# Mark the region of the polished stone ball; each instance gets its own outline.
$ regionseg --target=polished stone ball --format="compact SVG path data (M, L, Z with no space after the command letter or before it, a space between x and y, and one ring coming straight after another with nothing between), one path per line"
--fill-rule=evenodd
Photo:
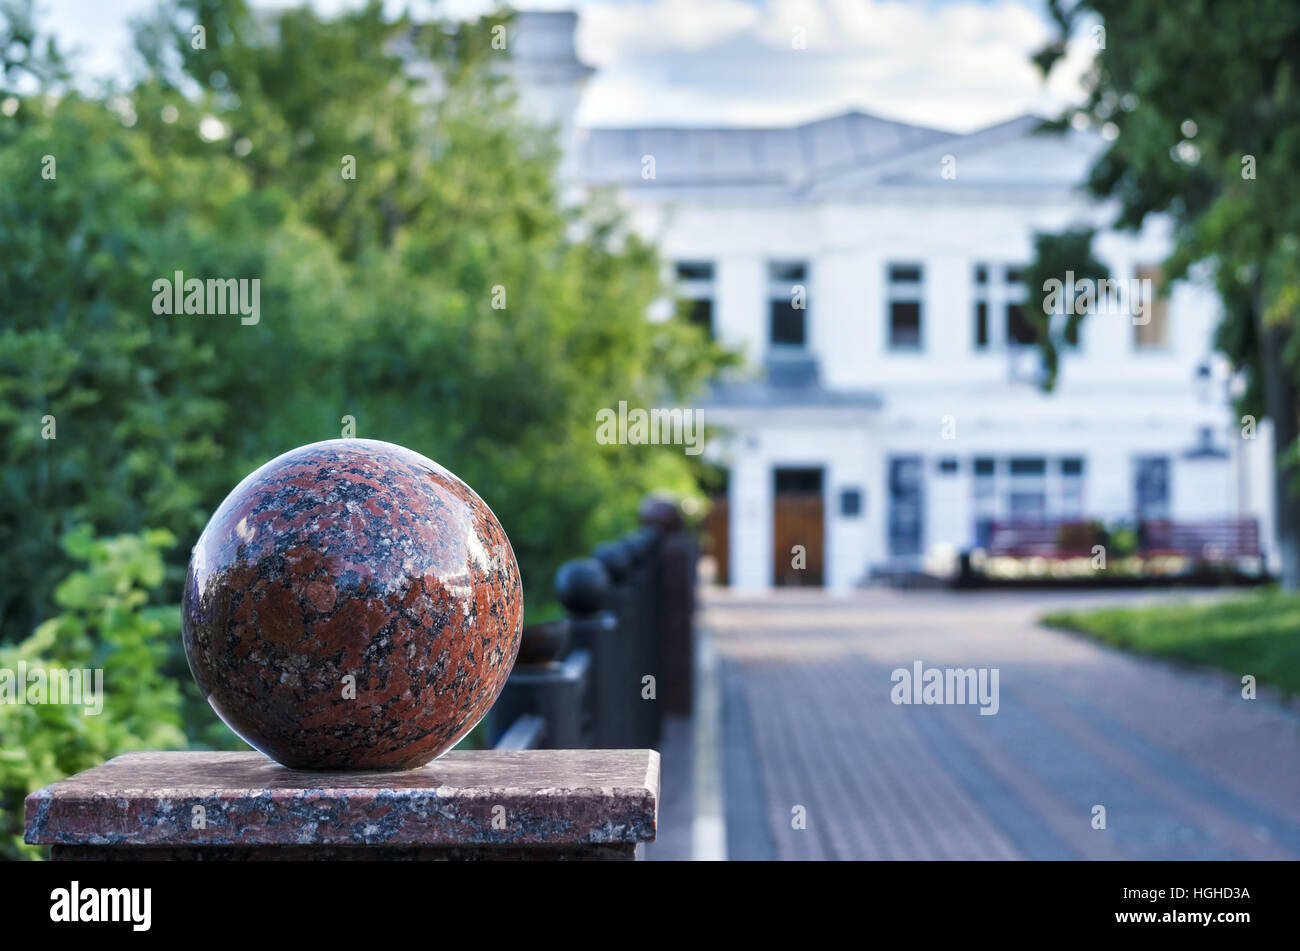
M373 440L337 439L307 445L275 458L245 478L220 505L194 548L187 573L182 615L184 645L192 673L216 713L239 737L284 765L295 769L397 769L421 766L450 748L476 725L496 700L514 663L519 646L523 608L519 570L510 544L496 517L467 484L428 458L396 445Z

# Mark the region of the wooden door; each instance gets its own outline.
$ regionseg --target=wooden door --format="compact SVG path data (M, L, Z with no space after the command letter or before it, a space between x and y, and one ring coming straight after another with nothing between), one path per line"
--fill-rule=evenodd
M824 548L824 500L821 488L821 470L783 470L777 469L773 519L773 549L774 581L777 586L822 586L824 582L823 566Z
M729 515L727 495L714 497L704 523L705 545L707 553L713 557L716 567L715 583L721 586L729 585Z

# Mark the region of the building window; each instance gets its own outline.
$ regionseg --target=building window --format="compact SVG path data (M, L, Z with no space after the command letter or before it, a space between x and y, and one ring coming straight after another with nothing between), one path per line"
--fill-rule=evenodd
M891 349L919 349L921 345L921 324L920 303L915 301L890 301L890 339L889 344Z
M922 346L922 323L923 267L918 264L891 264L888 268L888 345L891 350L919 350Z
M1136 461L1135 484L1135 501L1136 513L1139 520L1167 520L1170 516L1169 457L1157 456L1139 457Z
M861 490L854 488L841 490L840 503L841 516L848 518L857 517L861 514L862 504L862 495Z
M1009 460L1010 479L1007 484L1006 507L1008 520L1018 523L1040 523L1046 519L1047 509L1046 459L1030 457L1014 457Z
M1037 329L1029 320L1025 311L1026 289L1023 283L1023 270L1018 267L1006 267L1003 272L1004 282L1002 293L1005 304L1005 315L1004 336L1006 344L1009 348L1031 346L1037 343Z
M1027 290L1023 283L1024 271L1021 266L1004 266L996 268L986 264L976 264L974 271L974 304L973 349L980 351L1010 349L1015 350L1036 345L1038 341L1038 329L1027 310Z
M1009 303L1006 308L1006 337L1009 345L1031 346L1037 343L1037 330L1027 319L1023 305L1018 303Z
M1009 469L1012 476L1043 476L1046 471L1046 461L1041 458L1011 458Z
M769 267L769 276L771 280L781 282L801 282L806 279L807 267L804 262L782 261L784 262L770 262Z
M974 347L978 350L987 350L990 344L989 307L990 309L989 267L984 264L976 264L974 270L975 296L974 325Z
M773 347L783 349L801 349L807 346L806 314L807 310L807 266L801 262L771 262L768 267L768 290L770 321L769 340Z
M1061 518L1068 521L1080 520L1084 514L1083 486L1084 464L1083 459L1076 457L1061 459L1060 503L1059 508Z
M687 321L699 327L712 338L714 334L713 327L713 301L708 298L697 298L684 301L682 315Z
M679 262L675 265L679 316L703 329L710 337L714 337L713 312L715 294L714 267L711 262L691 261Z
M974 541L976 547L987 548L992 534L992 525L997 522L1041 524L1055 520L1071 522L1085 518L1084 493L1085 460L1079 456L1069 456L1049 461L1046 457L1018 457L1007 458L975 457L972 466Z
M1167 298L1156 296L1163 279L1163 273L1159 267L1138 267L1136 274L1137 278L1142 281L1143 295L1149 306L1146 323L1134 324L1134 345L1137 350L1166 348L1169 344L1168 303ZM1148 288L1150 293L1148 298L1147 293Z
M939 460L938 465L938 470L941 474L948 475L955 475L959 470L959 461L955 458L947 457Z
M990 541L992 524L996 518L996 506L995 459L987 457L976 457L973 463L973 508L975 519L975 547L986 548Z
M1034 524L1042 523L1045 519L1046 511L1046 494L1044 490L1040 489L1019 490L1015 489L1008 493L1008 505L1009 519L1012 523L1019 524L1029 523Z

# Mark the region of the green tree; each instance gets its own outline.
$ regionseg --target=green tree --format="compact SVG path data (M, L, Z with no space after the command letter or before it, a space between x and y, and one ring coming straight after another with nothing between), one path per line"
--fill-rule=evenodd
M1037 300L1051 281L1062 282L1062 296L1059 309L1064 319L1055 320L1057 314L1031 307L1026 310L1026 317L1035 327L1038 345L1042 354L1044 369L1041 385L1046 391L1054 388L1058 376L1061 348L1078 345L1082 310L1076 307L1073 299L1065 299L1065 294L1077 294L1073 286L1064 283L1064 276L1073 273L1076 279L1097 281L1108 277L1108 268L1093 255L1091 245L1095 232L1089 229L1067 231L1057 234L1042 233L1035 235L1034 259L1024 272L1023 279L1027 289L1026 300Z
M1046 73L1062 58L1068 37L1079 33L1101 46L1086 77L1086 101L1060 119L1062 125L1081 115L1098 127L1111 123L1116 136L1091 170L1089 185L1094 195L1118 202L1117 226L1136 229L1152 214L1166 214L1174 225L1176 245L1165 267L1166 281L1183 279L1199 261L1210 264L1225 313L1216 341L1248 383L1239 404L1241 412L1271 419L1279 466L1276 502L1284 587L1300 588L1300 496L1296 492L1297 438L1300 434L1300 336L1295 327L1300 308L1300 28L1300 6L1292 0L1188 0L1176 6L1154 0L1049 0L1049 8L1061 35L1036 58Z
M7 554L0 626L11 641L38 624L69 561L56 542L71 525L88 521L103 533L165 527L184 543L168 555L167 595L175 598L190 544L223 496L251 469L295 445L341 435L343 416L354 417L356 435L401 443L435 458L475 487L501 519L520 559L529 604L546 602L555 566L633 520L638 497L654 488L694 492L694 473L679 447L601 446L595 440L596 412L623 399L639 406L684 399L728 358L685 322L650 323L645 311L663 289L657 257L598 200L579 210L563 207L554 184L556 152L551 135L518 117L491 33L501 17L461 24L389 18L378 1L331 19L305 8L255 15L243 0L187 0L164 4L136 27L141 70L127 87L77 93L19 5L0 21L0 50L6 59L0 99L14 98L18 109L0 121L0 180L17 186L0 190L0 451L4 456L0 541ZM153 283L178 271L191 278L259 278L261 320L252 326L231 318L155 315ZM41 178L43 155L57 159L57 177ZM58 438L45 438L45 417L54 416Z

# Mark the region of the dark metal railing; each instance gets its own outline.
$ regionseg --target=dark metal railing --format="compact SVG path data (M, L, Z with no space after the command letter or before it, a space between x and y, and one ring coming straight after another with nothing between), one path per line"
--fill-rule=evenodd
M591 557L574 559L561 566L555 578L556 595L567 615L565 619L525 627L517 664L490 715L488 727L490 741L496 749L564 748L653 748L659 744L663 715L689 715L692 695L693 625L698 544L674 503L652 496L640 508L641 527L616 540L596 546Z

